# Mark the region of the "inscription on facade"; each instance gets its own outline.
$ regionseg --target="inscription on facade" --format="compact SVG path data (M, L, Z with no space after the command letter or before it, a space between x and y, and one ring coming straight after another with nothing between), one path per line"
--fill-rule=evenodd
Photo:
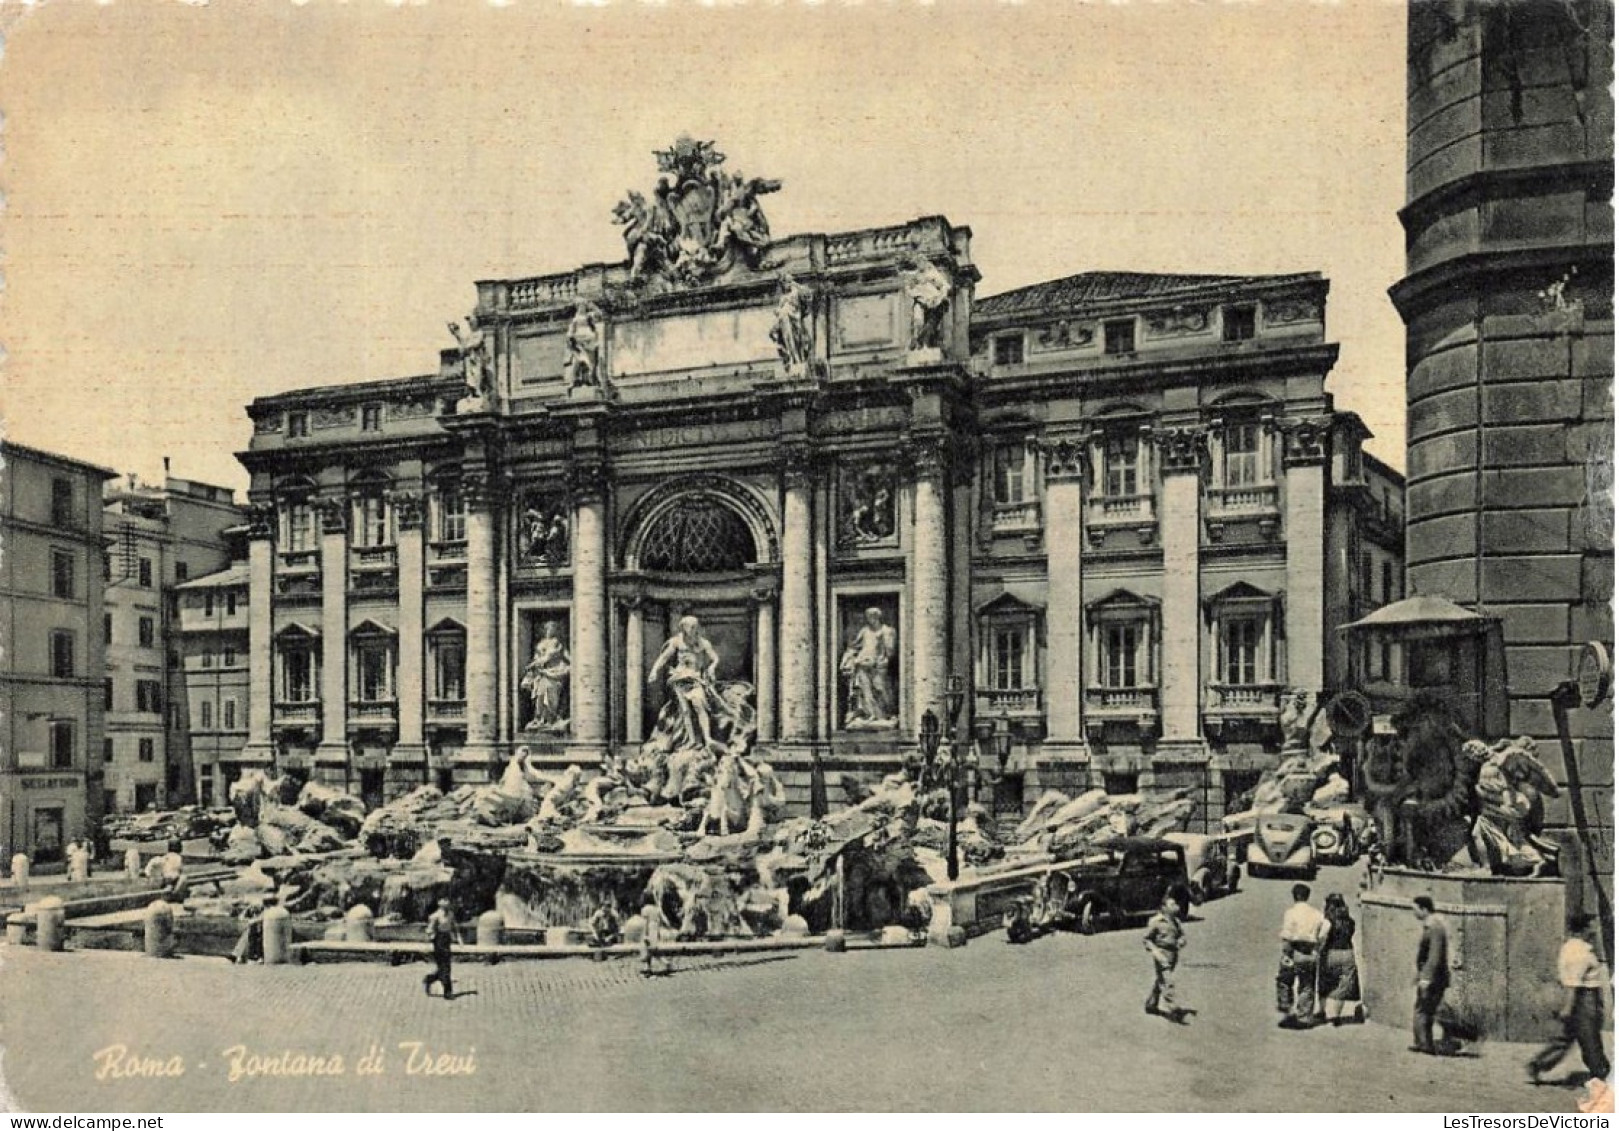
M708 423L648 428L624 434L620 442L624 449L632 451L667 451L712 444L731 443L754 439L768 439L776 435L772 421L750 420L727 423Z
M612 365L614 376L642 376L665 371L756 362L774 363L778 354L770 335L775 315L772 307L757 308L672 316L615 326Z

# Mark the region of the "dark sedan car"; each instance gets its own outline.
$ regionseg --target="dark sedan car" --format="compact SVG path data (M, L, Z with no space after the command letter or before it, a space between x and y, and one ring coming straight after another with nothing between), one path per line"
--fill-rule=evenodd
M1190 902L1184 847L1169 840L1147 837L1119 837L1095 843L1082 859L1054 866L1045 878L1045 902L1056 922L1089 934L1147 916L1159 909L1166 893L1173 889L1179 896L1184 915Z

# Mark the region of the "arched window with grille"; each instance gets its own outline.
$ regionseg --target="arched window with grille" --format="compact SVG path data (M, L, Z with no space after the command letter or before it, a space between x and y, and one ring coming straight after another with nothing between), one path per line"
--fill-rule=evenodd
M649 571L689 574L739 571L756 559L756 549L752 534L743 518L719 500L704 496L691 496L677 501L655 518L642 543L639 556L641 567Z

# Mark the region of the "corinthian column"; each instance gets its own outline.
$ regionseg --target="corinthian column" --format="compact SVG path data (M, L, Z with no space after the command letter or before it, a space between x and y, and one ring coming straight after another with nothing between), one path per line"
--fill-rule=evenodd
M644 738L643 698L645 681L644 638L645 600L638 594L624 601L627 614L625 644L625 718L624 741L630 744L639 744Z
M1076 754L1083 746L1081 707L1084 695L1082 639L1083 595L1082 587L1084 448L1082 440L1060 440L1047 451L1045 510L1045 539L1047 550L1048 604L1046 623L1048 654L1048 674L1046 684L1047 750L1054 754L1064 747Z
M318 504L321 533L320 558L322 606L321 739L316 752L317 762L342 765L348 758L346 681L347 669L347 613L346 609L347 525L349 503L347 499L326 499Z
M467 605L467 638L465 664L467 707L467 742L456 759L468 765L465 775L469 781L477 779L477 767L487 766L494 758L498 721L497 589L496 528L495 510L499 492L486 474L476 472L463 477L462 489L466 507Z
M274 686L272 642L272 612L274 581L274 547L272 536L275 517L273 509L267 506L254 506L249 517L248 693L246 698L248 740L243 752L243 761L269 761L273 758L272 725Z
M780 729L783 743L808 743L814 740L816 703L815 686L816 639L812 589L814 550L812 529L813 453L806 445L786 449L783 464L784 493L783 498L782 576L779 659L781 679Z
M915 462L913 543L912 612L910 631L912 642L912 723L916 726L929 706L944 722L948 653L948 553L949 531L946 523L945 486L945 453L941 438L926 438L913 448Z
M574 508L573 533L573 643L571 681L571 725L574 742L604 751L609 737L610 675L609 670L607 576L608 557L605 526L606 470L600 462L580 463L576 454L571 485Z

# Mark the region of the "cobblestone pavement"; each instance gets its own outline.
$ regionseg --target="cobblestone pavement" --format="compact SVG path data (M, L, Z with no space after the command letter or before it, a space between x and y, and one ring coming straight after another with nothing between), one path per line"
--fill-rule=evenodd
M955 952L937 949L736 958L684 964L673 976L643 980L633 960L458 965L456 1000L423 997L420 964L234 968L217 959L154 960L119 952L44 954L29 948L0 948L0 1065L16 1103L36 1111L751 1109L826 1110L1277 1110L1574 1111L1575 1088L1525 1084L1526 1045L1483 1045L1473 1057L1437 1059L1408 1054L1404 1022L1296 1032L1278 1031L1272 1011L1275 935L1289 884L1251 882L1240 895L1198 909L1182 971L1183 997L1199 1011L1185 1027L1143 1014L1141 1004L1150 976L1137 929L1088 938L1063 934L1013 948L996 933ZM227 1049L238 1044L257 1055L343 1056L343 1075L230 1081ZM181 1058L183 1077L97 1080L95 1052L117 1043L146 1058ZM472 1061L470 1075L411 1073L405 1042ZM1326 872L1315 889L1354 891L1354 874ZM359 1061L374 1044L384 1052L382 1074L358 1074Z

